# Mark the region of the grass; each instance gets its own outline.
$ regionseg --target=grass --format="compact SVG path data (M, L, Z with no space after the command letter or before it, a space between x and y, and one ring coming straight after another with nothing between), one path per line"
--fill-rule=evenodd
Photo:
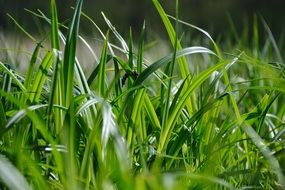
M249 37L237 34L233 26L233 33L237 41L233 43L229 40L215 42L208 32L178 19L178 3L175 17L167 15L158 0L152 0L169 36L172 52L151 63L145 57L145 32L147 27L143 24L136 51L131 29L128 41L124 39L103 13L103 17L109 27L109 31L103 33L93 20L81 10L83 0L78 0L68 27L58 21L56 4L55 0L50 0L50 17L39 11L31 14L50 23L50 32L39 41L17 23L19 29L36 42L25 74L11 68L8 63L0 62L0 99L0 173L1 189L237 189L285 189L284 164L285 160L284 127L284 64L281 52L268 26L263 23L266 34L264 46L260 39L260 22L254 18L252 45L247 43ZM96 59L96 52L88 42L79 35L80 21L84 19L98 31L103 41L101 53L90 75L86 76L76 55L78 39L82 40ZM208 42L207 47L199 46L183 46L185 38L178 30L182 27L200 32L203 39Z

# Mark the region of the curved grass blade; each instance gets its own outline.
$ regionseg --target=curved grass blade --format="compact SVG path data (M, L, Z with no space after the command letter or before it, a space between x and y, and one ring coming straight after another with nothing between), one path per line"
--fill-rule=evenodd
M136 86L142 84L145 79L147 78L159 68L168 63L173 59L173 54L171 54L155 62L147 68L138 76L133 85ZM183 56L199 53L204 53L209 54L216 55L215 53L208 49L203 47L190 47L182 49L176 52L176 58L179 58Z
M102 100L97 99L99 98L93 98L95 99L86 100L88 101L84 102L85 103L81 105L77 110L75 114L76 115L82 114L80 113L87 109L89 108L87 107L91 107L91 106L96 104L97 103L101 102Z
M105 15L102 11L101 13L102 15L109 28L117 38L121 44L123 49L124 49L125 52L129 52L128 46L124 39L123 38L117 31L115 27L114 27L110 21Z
M7 15L11 20L12 18L12 20L20 30L34 42L37 42L37 40L23 28L10 14L7 14Z
M185 25L197 30L204 34L212 43L214 46L216 53L218 57L222 57L222 54L218 46L209 33L201 28L186 22L179 19L177 19L174 17L170 15L166 15L170 18L174 20L178 20L176 21L178 22Z

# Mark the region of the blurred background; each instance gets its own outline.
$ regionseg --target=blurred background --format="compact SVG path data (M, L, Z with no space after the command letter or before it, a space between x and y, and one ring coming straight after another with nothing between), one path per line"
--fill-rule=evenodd
M214 36L228 32L230 18L238 30L242 30L242 27L252 24L252 17L255 13L263 17L276 37L281 34L284 29L285 19L285 0L195 0L180 0L180 18L187 22L198 26L208 31ZM85 0L83 9L103 30L106 25L101 15L102 10L119 31L124 34L128 33L130 25L136 35L140 29L145 18L148 28L158 33L164 30L159 17L153 5L151 0ZM8 13L18 20L23 26L31 32L36 32L42 27L41 22L25 10L25 8L35 11L39 9L48 15L49 13L49 0L0 0L0 29L3 31L11 31L15 30L15 24L5 15ZM63 21L70 18L72 14L71 7L75 5L76 0L57 0L60 20ZM163 0L161 2L167 13L175 15L175 0ZM90 24L86 24L83 20L81 27L85 33L92 31Z
M258 21L260 44L266 44L266 38L268 38L268 33L264 28L263 19L268 25L274 36L280 50L285 49L285 10L285 0L184 0L180 0L179 13L179 19L195 25L207 31L213 38L217 42L226 50L226 46L233 47L240 43L246 45L250 50L252 41L253 18L257 15ZM83 5L83 10L101 29L105 34L108 28L101 14L102 10L126 41L129 37L130 26L132 30L134 38L134 43L138 42L140 32L144 21L146 22L146 36L145 57L150 60L156 60L171 51L170 45L165 28L151 0L84 0ZM26 35L17 26L7 15L10 14L29 33L39 41L46 35L50 28L46 21L35 16L30 11L37 12L38 9L49 17L49 12L50 0L0 0L0 59L22 70L25 70L30 59L30 52L32 52L36 44ZM98 55L102 46L102 39L95 27L87 19L82 17L80 25L80 33L88 42ZM184 47L198 45L209 47L209 41L201 33L184 26L180 26L179 30L179 34L183 36L182 44ZM73 12L72 7L76 5L76 0L57 0L58 15L60 22L67 23L72 16ZM96 62L84 44L80 41L77 53L79 59L87 74L90 70L90 65ZM161 3L166 12L171 15L175 15L175 0L163 0ZM114 36L110 36L109 40L113 43ZM63 34L67 31L62 30Z

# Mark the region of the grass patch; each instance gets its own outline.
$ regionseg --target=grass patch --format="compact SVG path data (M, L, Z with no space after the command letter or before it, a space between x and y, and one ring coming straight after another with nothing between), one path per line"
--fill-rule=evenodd
M93 20L81 10L83 0L78 0L68 27L58 21L56 4L55 0L50 0L50 17L39 11L31 13L50 24L50 32L39 41L13 20L23 32L36 43L26 73L22 74L9 66L14 64L0 62L0 180L2 189L203 189L285 189L284 164L285 159L284 148L284 94L285 90L284 65L281 52L268 26L263 23L267 37L263 47L261 44L257 17L253 26L253 43L250 47L240 42L249 40L233 32L239 43L232 44L230 40L216 43L206 31L180 20L178 16L178 3L175 17L167 15L158 0L152 0L169 36L172 52L158 60L149 63L145 56L145 32L147 27L143 24L137 50L130 30L129 39L125 40L103 13L103 17L109 27L109 31L103 33ZM103 42L99 60L87 39L79 35L80 21L85 18L99 33ZM90 76L86 76L76 55L78 39L82 40L96 59ZM182 46L184 39L179 30L180 26L200 32L203 39L209 42L208 46ZM50 46L44 45L48 42Z

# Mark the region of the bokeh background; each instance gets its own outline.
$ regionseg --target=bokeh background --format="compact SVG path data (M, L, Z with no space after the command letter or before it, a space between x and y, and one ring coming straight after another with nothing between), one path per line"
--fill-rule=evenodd
M180 18L192 24L199 26L215 35L223 34L228 32L229 24L229 18L232 18L234 24L238 30L241 30L245 23L252 25L252 16L255 14L261 15L267 23L277 38L283 32L285 23L285 0L195 0L180 0ZM147 27L156 32L159 33L164 29L161 24L160 18L154 8L151 0L85 0L83 9L103 30L106 26L100 12L103 11L121 33L126 34L129 30L130 25L136 35L141 28L144 18L146 21ZM0 0L0 29L6 31L11 31L15 30L15 26L6 15L8 13L14 17L24 26L30 31L35 32L41 27L40 21L23 9L27 8L34 11L39 9L45 13L49 14L49 0ZM71 17L72 13L71 7L75 5L75 0L57 0L60 17L62 21ZM166 11L172 15L175 11L175 0L163 0L162 3ZM88 33L92 30L89 25L83 22L81 26L84 32Z

